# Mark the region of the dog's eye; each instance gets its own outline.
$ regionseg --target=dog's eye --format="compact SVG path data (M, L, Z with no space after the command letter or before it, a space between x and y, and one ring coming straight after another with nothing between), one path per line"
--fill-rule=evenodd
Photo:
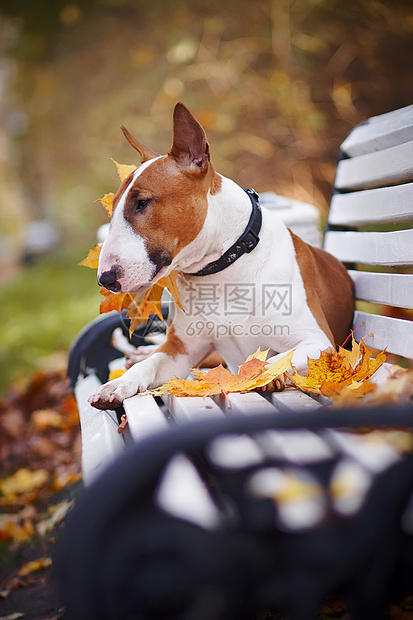
M135 201L135 207L136 211L141 211L147 207L151 201L151 199L139 199Z

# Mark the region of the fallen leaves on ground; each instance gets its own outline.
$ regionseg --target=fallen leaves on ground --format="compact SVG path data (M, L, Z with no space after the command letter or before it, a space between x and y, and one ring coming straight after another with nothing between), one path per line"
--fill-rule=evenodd
M23 498L47 484L49 477L47 470L42 469L31 471L25 468L21 468L16 473L0 482L0 505L12 504L18 501L22 501Z
M243 392L257 389L266 385L284 373L290 367L293 351L269 366L265 361L269 350L263 351L258 349L255 353L248 357L244 363L240 365L238 373L233 374L221 365L208 371L196 369L191 370L195 380L187 380L173 379L151 393L158 395L165 394L176 396L210 396L235 392Z
M36 536L43 538L62 521L73 504L69 501L53 501L54 496L64 488L80 480L80 459L81 443L77 405L68 385L65 368L51 372L37 372L31 380L19 376L11 385L7 396L0 400L0 541L15 549L29 542Z
M23 577L35 572L42 570L52 565L52 561L50 557L42 557L35 560L28 562L21 567L18 571L18 576Z
M353 400L364 396L375 389L375 385L369 380L385 361L386 357L385 351L381 351L373 358L373 350L367 347L362 338L359 345L352 336L352 350L347 350L339 346L337 351L331 348L321 352L319 359L308 359L308 376L300 375L293 366L293 373L286 373L287 376L296 387L310 394L321 395L334 399L342 396L344 391L349 399Z

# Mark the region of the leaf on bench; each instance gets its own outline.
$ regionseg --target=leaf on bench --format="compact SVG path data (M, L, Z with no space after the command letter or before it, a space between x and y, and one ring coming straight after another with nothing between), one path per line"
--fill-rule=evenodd
M290 352L267 368L266 357L269 352L258 349L253 355L249 356L245 362L239 367L238 373L234 375L221 365L206 372L198 369L191 369L196 380L187 380L173 379L156 390L149 392L155 395L166 394L177 396L209 396L234 392L247 392L266 385L284 373L291 365L291 361L294 351Z
M390 368L388 378L383 384L378 386L362 399L358 404L369 407L381 405L410 405L413 398L413 370L394 365ZM350 390L351 386L348 386L334 401L334 407L345 407L351 405L356 399L352 397ZM411 447L412 435L408 433L410 445Z
M310 393L326 396L335 399L347 388L353 398L358 398L375 389L375 385L368 381L371 377L385 361L386 357L385 351L380 352L372 359L373 350L368 348L361 338L360 346L353 338L351 352L340 347L337 351L331 348L321 352L319 359L315 360L308 358L308 376L301 376L293 366L294 374L285 373L296 387Z

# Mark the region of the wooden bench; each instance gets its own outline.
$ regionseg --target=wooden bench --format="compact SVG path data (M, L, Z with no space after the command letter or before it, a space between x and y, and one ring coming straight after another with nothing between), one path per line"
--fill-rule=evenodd
M403 592L412 590L413 508L405 509L413 490L413 457L400 455L392 444L366 444L359 435L342 431L344 427L412 427L412 409L387 408L376 410L333 411L293 388L272 395L271 401L256 393L232 394L225 400L136 396L124 402L130 431L127 443L117 431L117 412L100 412L87 405L87 398L104 378L113 353L109 339L115 326L127 327L114 315L93 325L81 334L71 354L70 371L81 416L84 478L89 487L69 524L62 571L67 598L77 620L122 617L184 619L250 618L263 609L280 609L296 620L314 617L325 598L340 592L351 606L353 618L383 618L394 570L398 569ZM360 304L370 303L355 310L354 324L356 340L373 333L368 345L408 359L413 358L413 325L407 312L413 308L413 230L409 224L413 219L413 106L371 119L354 130L342 145L324 247L348 265Z

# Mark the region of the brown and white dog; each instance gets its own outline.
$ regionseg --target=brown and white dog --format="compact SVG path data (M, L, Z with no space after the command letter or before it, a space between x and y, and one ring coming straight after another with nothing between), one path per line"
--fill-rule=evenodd
M101 251L98 272L99 283L113 292L140 293L173 270L179 271L178 284L180 298L186 312L175 306L170 314L166 341L147 358L131 367L123 376L101 386L89 401L97 408L114 408L136 393L155 387L175 377L184 378L211 350L218 349L233 372L257 348L270 348L271 361L294 348L293 364L300 370L306 369L307 357L317 358L322 350L345 340L350 330L353 311L353 284L344 266L332 256L305 243L288 229L275 213L259 207L254 192L248 192L215 171L203 128L181 102L174 109L172 148L168 154L160 156L137 140L123 128L126 138L142 157L142 164L123 181L115 196L109 232Z

